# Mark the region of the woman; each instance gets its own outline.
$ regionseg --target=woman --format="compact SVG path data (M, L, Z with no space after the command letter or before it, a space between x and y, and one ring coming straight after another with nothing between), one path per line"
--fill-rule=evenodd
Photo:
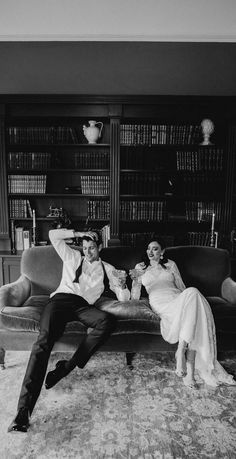
M194 377L195 367L198 371L200 376L207 384L215 387L221 383L232 384L236 384L231 375L226 372L216 359L216 338L214 321L210 306L205 298L196 288L192 287L186 288L184 284L178 269L174 261L167 259L164 253L165 246L161 240L156 237L149 242L143 262L136 265L134 270L130 270L130 275L132 279L132 284L131 299L139 299L142 285L144 286L148 294L150 305L153 311L160 316L161 321L160 324L162 337L170 343L174 343L178 342L178 347L175 355L176 359L176 374L183 378L184 384L192 389L197 384Z

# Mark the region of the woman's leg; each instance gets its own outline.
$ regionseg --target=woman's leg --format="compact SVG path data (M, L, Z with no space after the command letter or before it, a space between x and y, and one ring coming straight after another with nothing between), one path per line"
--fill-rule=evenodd
M186 355L187 348L187 344L185 341L181 340L180 340L178 344L178 347L175 355L176 361L176 371L177 376L182 377L186 375L187 374Z
M183 379L184 384L188 387L193 388L196 386L195 375L195 363L196 351L191 349L192 348L188 348L186 352L186 361L187 373L185 377Z

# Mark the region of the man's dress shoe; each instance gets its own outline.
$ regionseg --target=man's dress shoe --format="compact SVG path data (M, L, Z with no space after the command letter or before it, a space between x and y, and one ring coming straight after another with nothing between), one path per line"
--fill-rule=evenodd
M48 373L46 377L45 384L45 388L48 389L49 389L56 385L60 380L66 376L69 372L66 368L66 365L67 361L65 360L61 360L56 363L56 368Z
M15 431L23 432L27 432L29 425L29 420L30 416L29 411L27 407L23 407L19 409L16 416L8 428L8 432Z

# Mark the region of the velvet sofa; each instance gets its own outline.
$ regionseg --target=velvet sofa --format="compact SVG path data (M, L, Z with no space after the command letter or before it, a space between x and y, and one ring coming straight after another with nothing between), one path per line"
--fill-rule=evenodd
M38 332L40 316L51 292L55 290L61 278L62 262L52 246L30 248L23 252L21 262L21 275L18 280L0 288L0 363L3 368L5 350L30 350ZM236 283L230 278L230 258L226 250L207 247L187 246L166 248L167 257L176 261L186 286L195 286L206 296L211 306L215 320L217 335L218 351L236 350ZM161 338L159 319L150 309L147 297L143 297L138 301L121 302L102 297L99 303L100 308L111 312L118 317L117 328L100 350L104 351L126 352L127 363L130 364L133 353L144 352L174 351L177 346L168 344ZM109 247L102 249L101 256L103 260L113 264L116 268L130 270L141 258L141 250L128 247ZM72 351L88 331L80 322L69 322L63 335L53 348L57 351Z

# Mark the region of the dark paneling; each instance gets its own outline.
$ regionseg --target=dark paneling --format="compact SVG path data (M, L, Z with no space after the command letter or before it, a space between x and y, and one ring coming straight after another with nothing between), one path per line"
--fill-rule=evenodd
M0 74L0 94L26 94L30 93L49 94L141 94L198 95L236 95L236 43L178 43L170 42L166 43L130 42L0 42L0 61L2 65L2 70Z

